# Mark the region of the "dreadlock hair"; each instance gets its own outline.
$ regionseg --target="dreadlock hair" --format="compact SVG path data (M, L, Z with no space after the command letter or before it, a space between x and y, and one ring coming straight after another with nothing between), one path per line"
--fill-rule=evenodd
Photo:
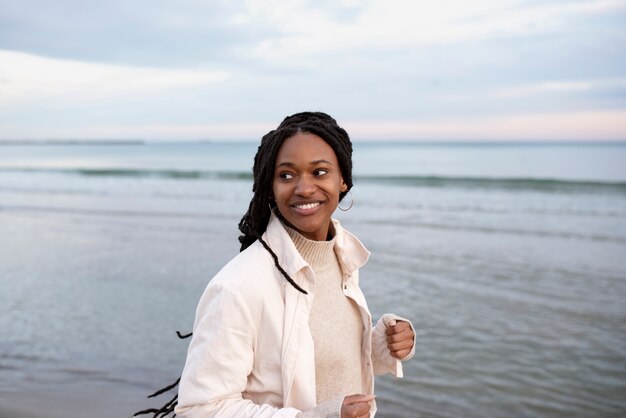
M261 237L267 228L272 208L275 204L273 197L273 182L276 159L279 151L285 140L299 133L308 133L315 134L331 146L337 158L343 179L347 187L346 191L339 193L340 202L352 187L352 144L346 131L337 124L336 120L327 114L320 112L303 112L286 117L277 128L264 135L254 159L253 174L253 195L247 211L239 223L241 252L250 246L257 239L272 256L276 266L289 283L302 293L307 293L293 281L279 264L277 256Z

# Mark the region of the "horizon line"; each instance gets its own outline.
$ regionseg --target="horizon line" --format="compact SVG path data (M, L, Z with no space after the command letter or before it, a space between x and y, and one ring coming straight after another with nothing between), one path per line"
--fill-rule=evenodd
M582 144L597 145L626 144L626 138L622 139L422 139L418 138L414 139L392 139L352 138L352 143L393 144L451 145L551 145ZM30 138L26 139L0 139L0 145L139 145L162 144L230 144L245 143L254 144L259 143L260 139L245 138L217 139L155 139L133 138L116 139L112 138L93 139L85 138L61 138L35 139Z

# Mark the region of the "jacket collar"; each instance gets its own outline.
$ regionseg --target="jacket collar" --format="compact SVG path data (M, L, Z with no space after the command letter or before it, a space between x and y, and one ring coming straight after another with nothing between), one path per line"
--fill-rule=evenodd
M338 220L332 219L333 224L336 232L336 241L335 245L336 249L336 253L344 276L349 276L359 269L369 260L370 253L357 237L343 228Z
M297 272L308 266L307 262L302 258L288 234L279 218L272 211L267 229L263 237L276 254L280 265L294 280ZM358 239L352 234L344 229L337 220L332 219L336 234L335 245L337 257L342 271L345 277L351 275L366 263L369 257L370 253Z

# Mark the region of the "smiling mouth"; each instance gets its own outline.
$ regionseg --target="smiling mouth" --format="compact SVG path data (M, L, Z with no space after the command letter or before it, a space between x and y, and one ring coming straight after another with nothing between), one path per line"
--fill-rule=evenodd
M319 206L320 204L320 202L311 202L313 203L300 204L296 204L292 206L297 209L308 210L313 209Z

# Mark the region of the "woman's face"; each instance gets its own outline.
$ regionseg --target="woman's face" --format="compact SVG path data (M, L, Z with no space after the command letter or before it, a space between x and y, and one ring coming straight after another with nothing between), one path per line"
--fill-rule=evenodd
M285 140L277 155L275 166L273 182L273 192L277 207L284 220L293 228L300 232L304 236L313 240L326 240L328 233L331 217L338 204L340 192L347 191L347 186L343 180L338 160L331 146L318 136L310 133L299 133Z

